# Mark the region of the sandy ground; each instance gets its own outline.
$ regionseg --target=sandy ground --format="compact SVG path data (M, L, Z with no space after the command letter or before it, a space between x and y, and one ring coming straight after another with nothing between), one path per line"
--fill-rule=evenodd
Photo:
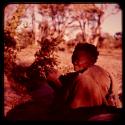
M122 50L108 50L102 49L98 51L100 51L100 55L96 64L100 65L101 66L105 69L111 73L114 79L115 84L117 84L117 88L119 93L122 92ZM4 84L4 113L6 116L6 113L16 105L22 102L26 102L24 101L27 100L31 98L27 95L24 96L18 95L10 88L10 82L5 75ZM58 54L59 58L59 69L63 74L69 71L73 71L73 67L71 63L71 52L67 51L63 52L59 52ZM39 48L35 47L36 48L34 49L29 48L26 50L21 51L18 55L17 61L18 65L19 63L27 66L31 64L34 60L34 56L35 50Z

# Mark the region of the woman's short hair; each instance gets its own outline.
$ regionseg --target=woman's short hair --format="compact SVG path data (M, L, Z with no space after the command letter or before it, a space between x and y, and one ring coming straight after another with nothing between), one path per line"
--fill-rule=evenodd
M93 63L93 65L96 61L98 57L99 53L96 46L93 45L88 43L78 43L75 48L72 56L72 63L74 63L77 59L78 54L77 54L79 51L84 52L91 57L93 58L90 58Z

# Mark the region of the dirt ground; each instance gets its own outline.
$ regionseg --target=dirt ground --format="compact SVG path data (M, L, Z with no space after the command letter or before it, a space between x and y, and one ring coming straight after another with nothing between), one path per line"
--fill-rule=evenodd
M101 66L105 69L111 73L114 79L114 81L117 86L118 93L122 93L122 51L121 49L113 50L101 49L99 50L100 54L98 60L96 63L96 64ZM16 105L22 102L24 102L31 98L28 96L30 95L17 95L10 87L10 82L5 75L4 82L4 113L6 116L6 113ZM63 74L70 71L73 71L73 65L71 63L71 52L67 51L63 52L61 50L58 54L59 58L59 69L62 73ZM39 48L37 48L33 49L29 48L26 50L21 51L18 55L17 62L18 64L29 65L34 61L34 56L35 50ZM121 106L122 108L122 103Z

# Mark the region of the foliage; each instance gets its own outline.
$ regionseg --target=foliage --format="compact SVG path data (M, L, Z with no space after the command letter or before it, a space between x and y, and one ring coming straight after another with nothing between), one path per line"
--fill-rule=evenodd
M100 37L98 44L98 47L101 48L111 48L109 49L116 48L121 48L122 46L122 40L120 39L116 39L116 37L111 35L107 33L104 34L104 35Z
M35 72L39 72L38 74L41 76L45 76L45 78L48 71L53 69L58 63L56 54L55 54L58 48L59 44L62 44L60 43L64 42L63 38L66 27L66 20L64 20L66 12L65 13L65 9L67 6L62 4L59 6L56 4L42 4L39 6L40 14L43 16L44 20L39 25L39 26L41 33L41 38L38 42L41 48L40 49L35 55L36 58L34 62L31 66L31 74ZM50 18L51 20L51 25L49 22L46 18Z
M21 67L16 65L14 59L17 57L13 57L13 52L11 56L7 48L4 53L5 53L5 66L6 64L5 70L7 70L6 73L10 73L10 75L15 81L15 83L22 83L26 81L29 82L28 79L32 78L32 80L34 79L39 80L39 78L45 76L47 72L53 68L54 68L55 65L57 65L56 57L54 54L54 53L57 49L58 44L62 42L63 41L62 36L63 38L63 33L59 33L58 35L54 36L54 30L52 33L49 26L48 27L48 22L44 21L46 22L41 22L41 29L42 37L40 41L38 42L41 48L35 55L36 58L34 62L31 66L27 68L25 67ZM18 17L18 20L16 22L13 17L17 17L15 16L19 14L16 12L15 13L12 17L12 22L10 19L7 23L7 27L6 25L5 30L8 32L10 32L10 37L16 44L15 50L16 49L25 47L30 44L34 41L34 36L33 32L29 32L24 29L25 30L20 33L18 33L17 34L16 29L19 23L19 20L23 14L22 12L20 16L16 16ZM18 91L19 85L20 84L13 84L13 88L16 88ZM26 7L22 6L23 8L20 10L18 7L16 11L21 12ZM10 64L11 68L7 69L6 67L10 65L6 65L10 62ZM25 74L29 76L26 77ZM12 61L8 60L11 59L12 59ZM6 42L8 40L7 38ZM13 31L13 36L12 34ZM31 83L30 85L32 86ZM16 38L16 42L15 40ZM16 72L16 76L15 74ZM10 42L10 39L9 40ZM7 45L7 42L6 43Z
M21 18L25 11L25 5L23 4L19 4L16 10L13 14L11 19L7 20L6 24L5 25L4 30L10 32L10 35L13 39L16 34L16 29L18 26L20 22L20 18Z
M9 32L11 37L11 38L15 39L16 45L16 49L19 50L23 48L25 48L34 41L34 34L32 32L26 31L24 28L23 31L20 33L16 31L16 30L20 24L21 22L21 20L20 20L25 14L26 10L26 6L23 4L19 4L16 9L14 13L13 12L12 17L5 22L5 26L4 28L5 32Z
M14 48L12 49L16 48L16 42L13 37L10 36L10 32L8 31L4 31L4 46L8 48Z
M82 38L83 43L85 41L91 43L95 45L97 45L100 37L101 35L101 26L104 20L109 16L115 14L120 10L117 4L114 4L110 6L110 4L100 4L100 6L98 6L95 4L74 4L76 5L71 5L73 6L72 9L74 12L73 16L70 18L72 18L77 22L76 26L74 25L73 27L76 27L80 29L83 37ZM105 10L106 10L109 9L108 16L105 12ZM111 7L113 8L110 8Z
M23 49L27 47L29 47L27 46L33 44L34 40L34 33L31 31L26 31L25 28L22 32L17 34L17 49L20 49L18 50Z
M17 48L18 42L16 38L17 38L17 34L16 29L20 23L20 18L24 15L25 9L26 9L24 4L19 4L16 9L14 13L12 14L10 19L7 19L7 20L4 25L4 72L10 81L11 85L11 87L18 91L23 92L21 91L25 88L16 83L17 82L15 78L18 75L18 79L21 79L19 75L18 74L20 72L15 72L15 71L17 68L17 64L14 62L16 62L17 52ZM11 11L9 10L6 12L9 13L8 11ZM24 39L26 38L25 36Z
M11 37L9 32L4 32L4 71L6 74L6 75L10 76L11 74L11 70L14 68L15 64L16 54L17 54L15 50L16 43L14 39Z
M41 14L44 20L43 25L47 25L45 23L46 21L46 23L48 22L48 25L50 28L51 35L53 35L53 37L57 36L61 37L65 37L64 36L66 30L69 26L69 25L73 23L73 21L70 17L69 11L70 13L69 7L68 9L69 4L59 4L61 5L55 4L40 4L39 7L40 14ZM47 20L48 18L49 20L49 22ZM42 27L46 28L44 26Z
M56 64L57 66L57 58L55 54L54 56L55 49L56 51L57 45L58 43L56 41L52 40L45 39L42 43L41 48L40 50L36 52L35 56L36 58L34 62L31 66L31 70L32 68L33 72L36 72L37 69L38 72L40 73L38 73L40 77L43 76L47 77L46 76L46 74L48 71L53 69Z

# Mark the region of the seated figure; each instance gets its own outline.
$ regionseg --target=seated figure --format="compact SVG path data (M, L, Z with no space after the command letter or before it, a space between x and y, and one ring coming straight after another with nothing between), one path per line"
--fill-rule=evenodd
M68 73L65 75L59 75L57 72L51 73L51 77L48 78L57 84L61 86L57 94L57 97L55 101L54 107L56 107L58 111L66 112L66 114L70 114L71 113L72 115L75 114L70 112L78 111L80 108L84 109L85 107L87 111L86 113L89 111L90 107L95 109L96 106L96 111L95 113L94 111L95 115L99 107L100 113L113 113L118 106L118 103L117 96L114 90L114 86L112 78L110 74L106 70L99 66L95 64L97 60L99 53L94 45L86 43L82 44L83 43L79 43L75 48L72 57L72 62L74 66L74 72ZM109 107L114 110L106 110L109 109L108 106ZM57 82L57 77L60 81ZM103 111L101 110L100 109L103 109ZM76 117L77 116L73 117L76 118Z

